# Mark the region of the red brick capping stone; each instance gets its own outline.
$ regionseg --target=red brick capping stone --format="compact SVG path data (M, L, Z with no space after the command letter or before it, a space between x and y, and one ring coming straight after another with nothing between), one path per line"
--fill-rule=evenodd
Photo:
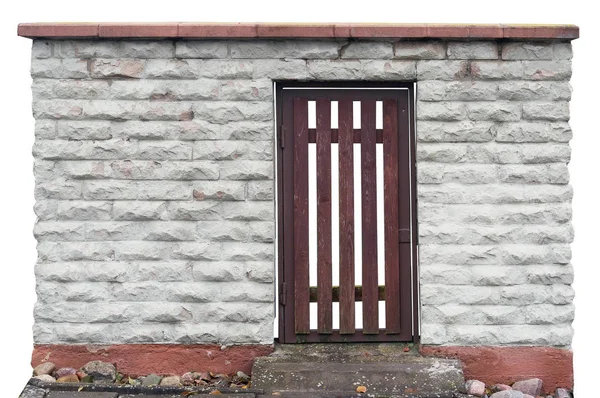
M80 345L35 345L32 357L32 367L49 360L59 367L71 367L78 368L93 360L100 360L114 363L120 372L134 376L144 375L152 373L180 375L193 370L202 371L207 370L218 373L230 373L241 370L246 373L250 374L255 357L269 355L273 350L273 345L241 345L231 346L223 349L218 345L185 345L163 344L124 344L104 346Z
M455 358L460 359L463 363L463 368L466 379L477 379L489 385L497 383L509 384L518 380L536 377L542 379L545 392L553 393L556 388L561 387L573 388L573 354L570 350L556 348L524 346L518 347L483 347L423 346L419 349L422 355Z
M370 24L360 23L316 24L246 23L191 23L23 23L18 25L18 35L30 38L238 38L442 38L465 39L553 39L570 40L579 38L579 27L572 25L534 25L492 24L487 25L469 24Z

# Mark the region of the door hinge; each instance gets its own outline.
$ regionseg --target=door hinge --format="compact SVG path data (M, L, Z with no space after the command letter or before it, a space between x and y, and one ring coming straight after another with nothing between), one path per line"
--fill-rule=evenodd
M284 306L286 305L287 289L287 283L283 282L282 281L280 292L280 297L279 299L280 305Z
M278 131L278 139L280 147L281 148L283 149L285 144L285 139L284 126L282 125L280 125Z

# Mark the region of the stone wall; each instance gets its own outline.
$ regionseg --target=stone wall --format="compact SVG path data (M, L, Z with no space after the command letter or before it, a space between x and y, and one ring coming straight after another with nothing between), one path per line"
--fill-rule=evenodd
M35 39L32 46L33 108L36 121L35 163L38 254L34 337L37 344L117 343L272 344L273 337L275 257L273 80L364 80L417 81L417 124L418 212L423 344L570 346L573 316L569 243L572 239L569 175L569 88L571 48L569 42L325 40L171 40L135 41Z

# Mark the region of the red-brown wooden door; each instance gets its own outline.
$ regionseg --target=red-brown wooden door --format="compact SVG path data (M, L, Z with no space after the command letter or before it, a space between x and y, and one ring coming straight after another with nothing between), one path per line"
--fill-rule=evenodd
M276 93L277 99L278 136L279 340L286 343L362 341L413 341L417 339L418 287L416 279L416 225L415 221L413 84L378 87L341 87L279 86Z

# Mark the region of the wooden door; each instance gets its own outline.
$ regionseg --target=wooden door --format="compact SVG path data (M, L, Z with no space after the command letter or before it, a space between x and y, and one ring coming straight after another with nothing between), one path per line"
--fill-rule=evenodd
M416 241L414 168L413 85L408 84L386 87L319 87L279 86L277 91L278 143L279 320L280 324L279 340L286 343L360 341L412 341L417 338L417 324Z

